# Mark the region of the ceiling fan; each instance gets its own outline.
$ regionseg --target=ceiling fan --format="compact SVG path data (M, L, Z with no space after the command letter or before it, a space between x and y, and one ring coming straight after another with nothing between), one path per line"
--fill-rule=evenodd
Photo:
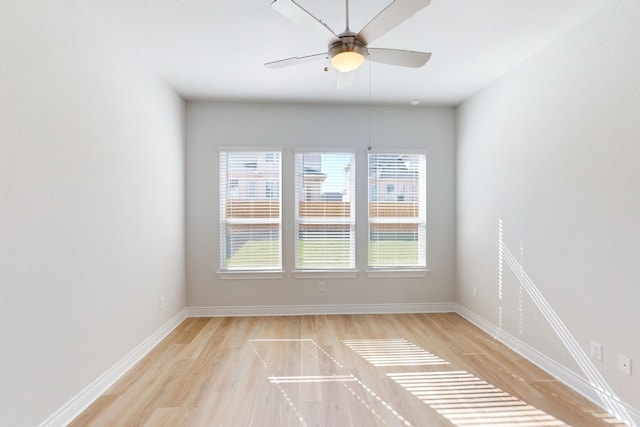
M288 58L266 63L266 67L274 69L305 63L325 58L329 58L332 65L338 72L338 86L341 86L340 81L341 75L345 75L357 69L364 63L365 59L376 62L399 66L418 68L423 66L431 57L431 53L395 49L371 48L368 44L394 28L407 19L430 4L430 0L394 0L368 23L364 27L359 33L352 32L349 27L349 0L345 0L346 18L346 29L338 35L325 23L302 7L294 0L273 0L272 7L294 23L329 41L327 52L298 57Z

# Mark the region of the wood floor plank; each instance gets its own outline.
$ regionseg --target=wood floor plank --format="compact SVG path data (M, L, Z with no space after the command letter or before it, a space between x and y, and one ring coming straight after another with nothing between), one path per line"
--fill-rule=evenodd
M340 315L204 318L187 319L73 422L71 426L374 426L443 426L478 427L486 425L543 427L564 425L604 427L623 426L607 413L524 359L456 314Z
M172 426L176 424L176 420L179 416L180 412L180 408L176 407L170 407L166 408L162 407L154 410L150 418L144 423L144 427L159 427Z

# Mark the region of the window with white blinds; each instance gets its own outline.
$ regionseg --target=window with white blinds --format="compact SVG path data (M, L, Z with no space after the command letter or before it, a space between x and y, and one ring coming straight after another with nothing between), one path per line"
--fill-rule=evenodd
M369 242L368 265L369 269L419 269L426 268L426 154L381 153L368 153L368 210Z
M295 205L296 220L295 229L295 267L297 271L311 270L322 271L355 269L355 206L355 157L353 153L337 152L300 152L295 154L295 172L296 176Z
M220 220L221 248L220 271L251 271L282 270L281 207L281 153L270 151L222 151L220 155Z

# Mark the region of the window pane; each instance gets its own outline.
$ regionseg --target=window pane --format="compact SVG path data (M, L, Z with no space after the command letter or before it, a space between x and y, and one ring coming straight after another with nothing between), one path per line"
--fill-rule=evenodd
M426 268L426 155L417 154L385 153L387 154L369 154L368 179L369 199L369 268Z
M303 269L344 269L353 268L353 259L352 254L353 250L352 243L353 227L349 225L309 224L301 224L299 227L297 243L298 243L297 252L298 268Z
M281 204L280 197L281 175L280 160L281 156L279 152L261 152L235 151L233 152L220 152L220 194L221 270L281 270Z
M226 265L228 269L268 269L279 268L280 264L280 232L278 224L270 225L227 224L225 229L226 243Z
M320 270L355 269L354 216L353 201L355 185L354 180L354 153L296 153L296 269Z
M371 224L369 235L369 261L370 267L421 267L426 265L425 260L424 241L425 243L425 229L424 225L414 224Z

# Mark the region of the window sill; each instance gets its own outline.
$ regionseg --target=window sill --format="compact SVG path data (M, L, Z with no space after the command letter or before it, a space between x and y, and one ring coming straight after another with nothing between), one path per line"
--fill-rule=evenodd
M223 280L246 279L258 280L273 279L281 279L284 274L282 271L218 271L217 274L219 278Z
M414 270L405 270L400 269L396 270L365 270L365 273L368 278L413 278L426 277L430 270L426 269Z
M294 278L356 278L358 274L358 270L332 271L329 270L325 271L317 270L319 271L293 271Z

